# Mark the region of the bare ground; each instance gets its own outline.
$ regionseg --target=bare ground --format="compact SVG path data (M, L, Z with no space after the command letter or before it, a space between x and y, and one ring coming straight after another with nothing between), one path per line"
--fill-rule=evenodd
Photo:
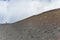
M1 24L0 27L0 40L60 40L60 9L56 9L54 10L48 11L38 15L33 16L29 18L25 19L21 21L16 22L11 24Z

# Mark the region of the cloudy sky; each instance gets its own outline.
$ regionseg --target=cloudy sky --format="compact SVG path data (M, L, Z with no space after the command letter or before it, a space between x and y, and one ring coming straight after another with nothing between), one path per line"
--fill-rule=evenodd
M17 21L22 20L31 16L39 14L45 11L52 10L53 9L60 8L60 0L0 0L0 23L7 23L5 22L9 23L13 23Z

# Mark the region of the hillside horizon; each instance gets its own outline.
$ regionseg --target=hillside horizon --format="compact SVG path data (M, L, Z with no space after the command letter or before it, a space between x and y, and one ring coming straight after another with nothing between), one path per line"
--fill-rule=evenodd
M0 40L60 40L60 9L55 9L57 10L52 10L45 12L44 12L41 14L33 16L23 20L10 24L6 23L7 24L0 24Z

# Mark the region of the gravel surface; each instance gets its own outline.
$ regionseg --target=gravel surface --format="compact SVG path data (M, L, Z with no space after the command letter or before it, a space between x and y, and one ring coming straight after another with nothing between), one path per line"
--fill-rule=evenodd
M11 24L6 24L8 23L4 24L0 24L0 40L60 40L60 9L56 9L54 10L48 11L38 15L33 16L29 18L16 22Z

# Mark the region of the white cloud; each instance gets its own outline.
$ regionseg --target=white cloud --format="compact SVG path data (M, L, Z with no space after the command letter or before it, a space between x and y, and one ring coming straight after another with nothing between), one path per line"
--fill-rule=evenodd
M8 6L7 2L2 1L2 3L0 0L0 23L5 23L7 14L7 6Z
M11 4L10 2L9 9L9 13L12 14L11 16L13 21L15 19L12 18L15 18L16 18L16 20L12 22L16 22L16 21L24 19L33 15L39 14L39 13L42 9L50 3L47 4L45 1L45 3L38 1L22 1L18 2L15 2ZM13 15L14 13L14 17L13 16ZM10 19L9 18L9 20L10 20Z
M33 15L36 15L42 12L53 9L58 8L60 8L59 4L60 6L60 0L10 0L10 2L0 2L0 14L2 14L4 16L3 21L3 22L7 22L6 21L10 23L16 22L17 21L22 20L29 17Z

